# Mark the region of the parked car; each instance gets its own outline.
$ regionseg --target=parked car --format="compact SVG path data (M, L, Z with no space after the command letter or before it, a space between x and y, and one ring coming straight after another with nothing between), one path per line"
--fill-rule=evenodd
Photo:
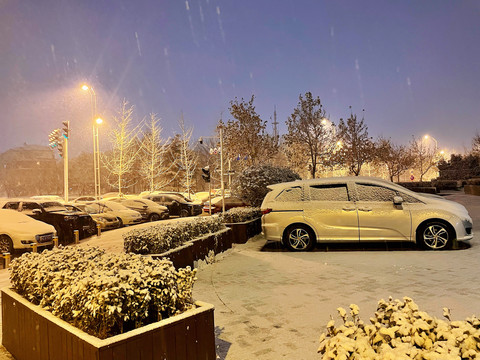
M0 204L2 208L7 209L16 210L25 214L37 220L53 225L56 229L59 241L63 243L68 243L74 241L74 230L78 230L80 238L88 237L95 233L96 229L96 225L94 221L89 215L84 212L72 211L67 210L64 205L54 201L36 201L32 199L9 199Z
M107 200L98 201L87 203L93 210L96 214L101 214L105 213L113 215L119 219L120 223L120 227L123 227L125 225L132 225L140 223L143 221L142 215L137 211L132 210L116 202Z
M78 211L83 211L89 214L96 223L98 225L100 225L101 230L107 230L119 228L121 224L119 219L115 216L111 214L107 213L97 213L95 212L98 207L94 206L90 206L86 204L80 203L76 203L74 204L66 204L67 209L78 209Z
M226 211L232 208L237 207L243 207L248 206L250 205L237 197L233 197L231 196L229 197L225 197L224 204L225 202L225 209ZM222 202L222 197L214 197L216 198L212 198L211 202L212 214L215 213L222 212L223 207ZM209 213L209 203L210 202L206 201L203 207L203 211Z
M0 253L2 254L7 252L12 253L18 249L24 249L31 248L31 244L37 244L39 250L44 248L53 246L53 238L56 234L56 231L54 227L41 221L36 220L26 215L14 210L0 209Z
M137 211L141 214L144 221L156 221L170 218L169 217L169 211L167 207L150 200L141 198L138 199L134 198L116 198L111 200L111 201L117 202L126 207L133 210Z
M195 204L186 200L182 197L177 194L166 194L154 194L142 195L141 198L150 200L156 203L167 207L171 216L179 216L183 217L190 216L194 216L198 215L202 213L202 204Z
M435 197L413 192L399 185L381 179L366 177L342 177L297 181L267 186L271 190L266 196L261 206L262 212L262 230L267 240L281 241L291 251L301 251L313 248L316 242L411 241L427 249L437 250L450 248L454 240L468 241L472 239L472 220L464 206L440 197Z

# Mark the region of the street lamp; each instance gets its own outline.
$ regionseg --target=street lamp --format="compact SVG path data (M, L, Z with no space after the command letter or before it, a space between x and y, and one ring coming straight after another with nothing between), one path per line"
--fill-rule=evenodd
M96 94L93 87L84 84L81 88L85 91L89 91L91 96L92 110L92 123L93 145L94 171L95 193L95 198L98 200L100 197L100 158L99 151L98 130L98 126L104 121L100 118L98 118L94 121L96 114Z
M438 143L436 139L434 137L427 134L423 136L425 137L424 138L427 142L427 140L432 139L434 141L435 145L435 152L437 151L438 147Z

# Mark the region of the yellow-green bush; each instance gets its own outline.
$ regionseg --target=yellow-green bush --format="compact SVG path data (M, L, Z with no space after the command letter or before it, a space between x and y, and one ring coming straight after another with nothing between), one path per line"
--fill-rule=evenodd
M333 318L327 325L327 331L320 336L320 344L318 352L323 354L323 360L361 359L390 360L413 359L421 360L478 359L480 355L480 320L474 316L463 321L450 321L450 310L444 307L443 314L447 320L438 319L420 310L412 299L404 296L403 300L380 300L374 317L370 317L370 325L360 320L358 306L354 304L350 305L349 315L343 307L336 309L343 321L342 325L336 327Z

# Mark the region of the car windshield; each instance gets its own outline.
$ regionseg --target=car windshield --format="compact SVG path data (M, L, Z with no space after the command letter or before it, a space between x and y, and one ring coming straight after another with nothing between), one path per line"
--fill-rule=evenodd
M127 210L128 208L118 203L111 201L109 201L103 205L106 205L104 206L111 209L112 210Z
M63 205L57 202L42 202L41 204L45 210L45 211L49 212L56 211L68 211L66 207Z

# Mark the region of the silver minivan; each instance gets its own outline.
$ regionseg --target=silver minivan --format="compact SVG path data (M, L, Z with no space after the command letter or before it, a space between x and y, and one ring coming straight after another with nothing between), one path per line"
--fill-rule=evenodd
M439 196L413 192L399 185L381 179L369 177L340 177L296 181L267 186L271 190L266 196L261 206L262 214L262 231L267 240L281 241L291 251L304 251L312 249L317 242L339 242L410 241L428 249L438 250L450 248L455 239L465 241L473 239L472 220L464 206L455 202L446 200Z

